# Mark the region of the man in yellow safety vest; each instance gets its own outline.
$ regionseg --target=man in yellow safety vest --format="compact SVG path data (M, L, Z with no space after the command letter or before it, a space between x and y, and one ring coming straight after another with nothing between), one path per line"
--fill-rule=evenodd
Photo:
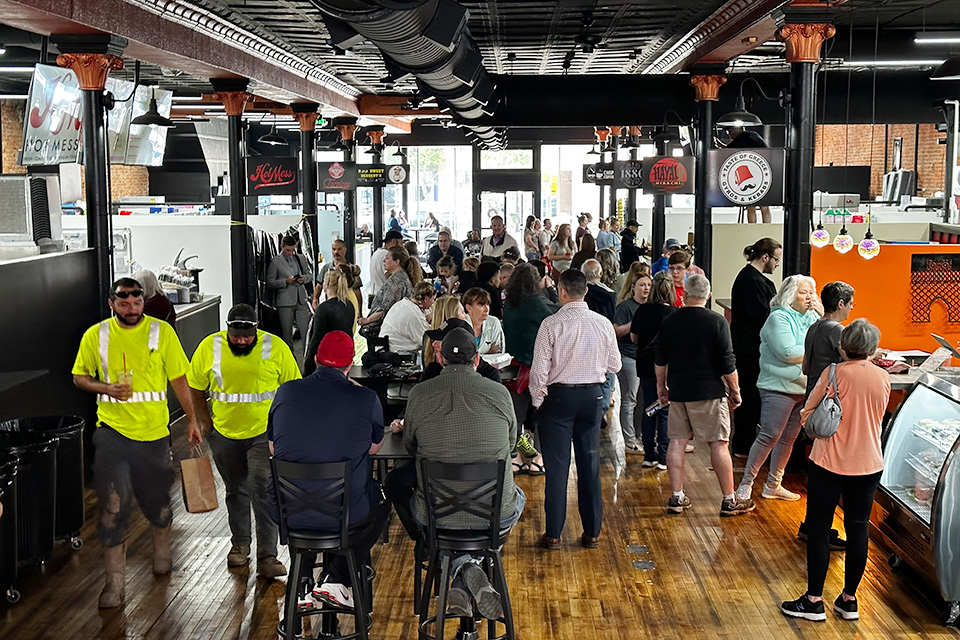
M232 546L227 556L227 567L247 566L251 543L250 509L252 505L256 523L257 545L257 572L268 579L286 574L286 569L277 559L278 528L267 511L267 488L270 475L269 450L266 432L268 415L276 391L282 383L301 378L297 363L288 345L279 337L258 329L257 314L248 304L238 304L228 312L227 329L206 337L195 351L188 376L188 381L204 434L208 436L215 463L224 482ZM203 393L208 390L211 402L212 419Z
M134 497L152 527L154 546L153 572L159 576L171 571L170 531L172 518L170 492L175 477L170 446L169 413L167 402L167 383L171 385L188 418L187 437L192 444L200 444L202 437L196 421L186 376L189 364L176 333L167 323L144 315L143 286L133 278L120 278L111 287L109 305L115 316L91 327L84 333L72 372L75 386L98 396L98 425L93 435L95 451L93 474L100 512L98 535L103 545L106 569L105 587L99 598L100 608L119 607L124 597L125 575L125 536Z

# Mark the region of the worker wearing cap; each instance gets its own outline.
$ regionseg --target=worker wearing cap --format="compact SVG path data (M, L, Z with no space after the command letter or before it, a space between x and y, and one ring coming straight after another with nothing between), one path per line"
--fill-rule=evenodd
M105 586L99 598L99 608L112 608L121 605L125 590L125 536L134 498L152 527L154 547L153 572L159 576L171 571L171 513L170 491L175 478L170 447L169 412L167 402L167 384L171 385L188 419L187 436L191 444L200 444L202 437L196 421L186 376L189 363L174 329L164 322L144 315L143 286L133 278L121 278L111 286L109 304L115 316L91 327L83 335L72 372L75 385L80 389L97 395L97 426L92 439L95 450L93 477L100 510L98 536L103 545L106 569Z
M295 358L286 343L279 337L259 329L256 311L247 304L238 304L228 312L227 329L205 337L196 350L187 377L203 431L208 437L216 466L224 482L232 546L227 556L227 567L247 566L251 543L250 509L252 505L256 523L257 545L257 573L269 579L286 574L286 569L277 559L278 528L267 510L266 496L270 471L270 453L266 434L268 413L280 384L301 378ZM207 409L204 391L209 391L211 407Z
M662 256L651 265L651 275L654 275L659 272L667 270L669 257L674 253L680 249L680 242L675 238L667 238L662 249Z

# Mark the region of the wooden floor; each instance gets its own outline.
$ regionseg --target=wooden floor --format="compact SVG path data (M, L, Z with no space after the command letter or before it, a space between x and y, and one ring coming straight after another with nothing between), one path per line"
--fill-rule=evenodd
M794 536L804 505L762 500L753 514L727 520L717 517L721 495L709 465L705 445L687 456L688 487L694 508L681 516L666 515L663 508L670 493L666 473L640 469L640 457L631 456L617 483L609 450L604 459L605 522L599 550L587 551L576 544L580 531L573 490L562 552L543 552L535 545L543 529L542 478L522 477L518 480L528 497L527 507L503 553L519 638L559 640L737 638L772 640L783 638L823 639L960 638L958 630L940 626L940 612L926 601L918 584L890 571L883 551L872 546L866 576L859 592L862 619L846 623L829 614L826 623L786 620L778 611L779 601L798 596L805 587L804 549ZM274 638L285 582L266 582L248 570L227 570L224 558L230 546L225 507L207 514L187 515L177 494L174 524L174 569L170 577L156 578L150 572L150 536L143 518L138 516L130 532L126 604L120 609L98 611L97 600L103 578L102 552L94 531L95 498L88 491L85 545L78 552L59 542L44 574L28 568L21 578L22 601L15 605L0 604L0 638L144 639L205 638ZM413 610L412 545L394 518L390 545L378 545L373 552L377 571L372 638L417 638ZM843 556L834 554L824 596L833 599L842 586ZM787 486L802 492L802 477L788 477ZM630 553L627 545L644 545L647 553ZM633 568L635 561L646 561L650 569Z

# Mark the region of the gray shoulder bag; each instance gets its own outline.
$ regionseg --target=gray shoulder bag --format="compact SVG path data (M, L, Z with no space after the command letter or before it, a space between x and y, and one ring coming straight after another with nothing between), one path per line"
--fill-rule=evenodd
M822 438L830 438L836 433L842 416L842 410L839 398L839 393L836 376L836 363L832 363L830 367L828 384L823 398L808 418L805 424L805 430L808 436L813 439ZM833 396L829 395L832 388Z

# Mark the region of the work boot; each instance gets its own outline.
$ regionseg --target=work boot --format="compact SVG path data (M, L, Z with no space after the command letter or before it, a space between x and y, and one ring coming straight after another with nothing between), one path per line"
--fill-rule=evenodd
M125 544L121 544L113 547L104 547L105 577L105 586L99 597L99 608L103 609L119 607L122 603L125 593L125 563L126 559Z
M154 526L152 530L154 544L153 573L156 575L165 575L170 573L172 565L171 538L171 525L167 525L166 527L162 528Z

